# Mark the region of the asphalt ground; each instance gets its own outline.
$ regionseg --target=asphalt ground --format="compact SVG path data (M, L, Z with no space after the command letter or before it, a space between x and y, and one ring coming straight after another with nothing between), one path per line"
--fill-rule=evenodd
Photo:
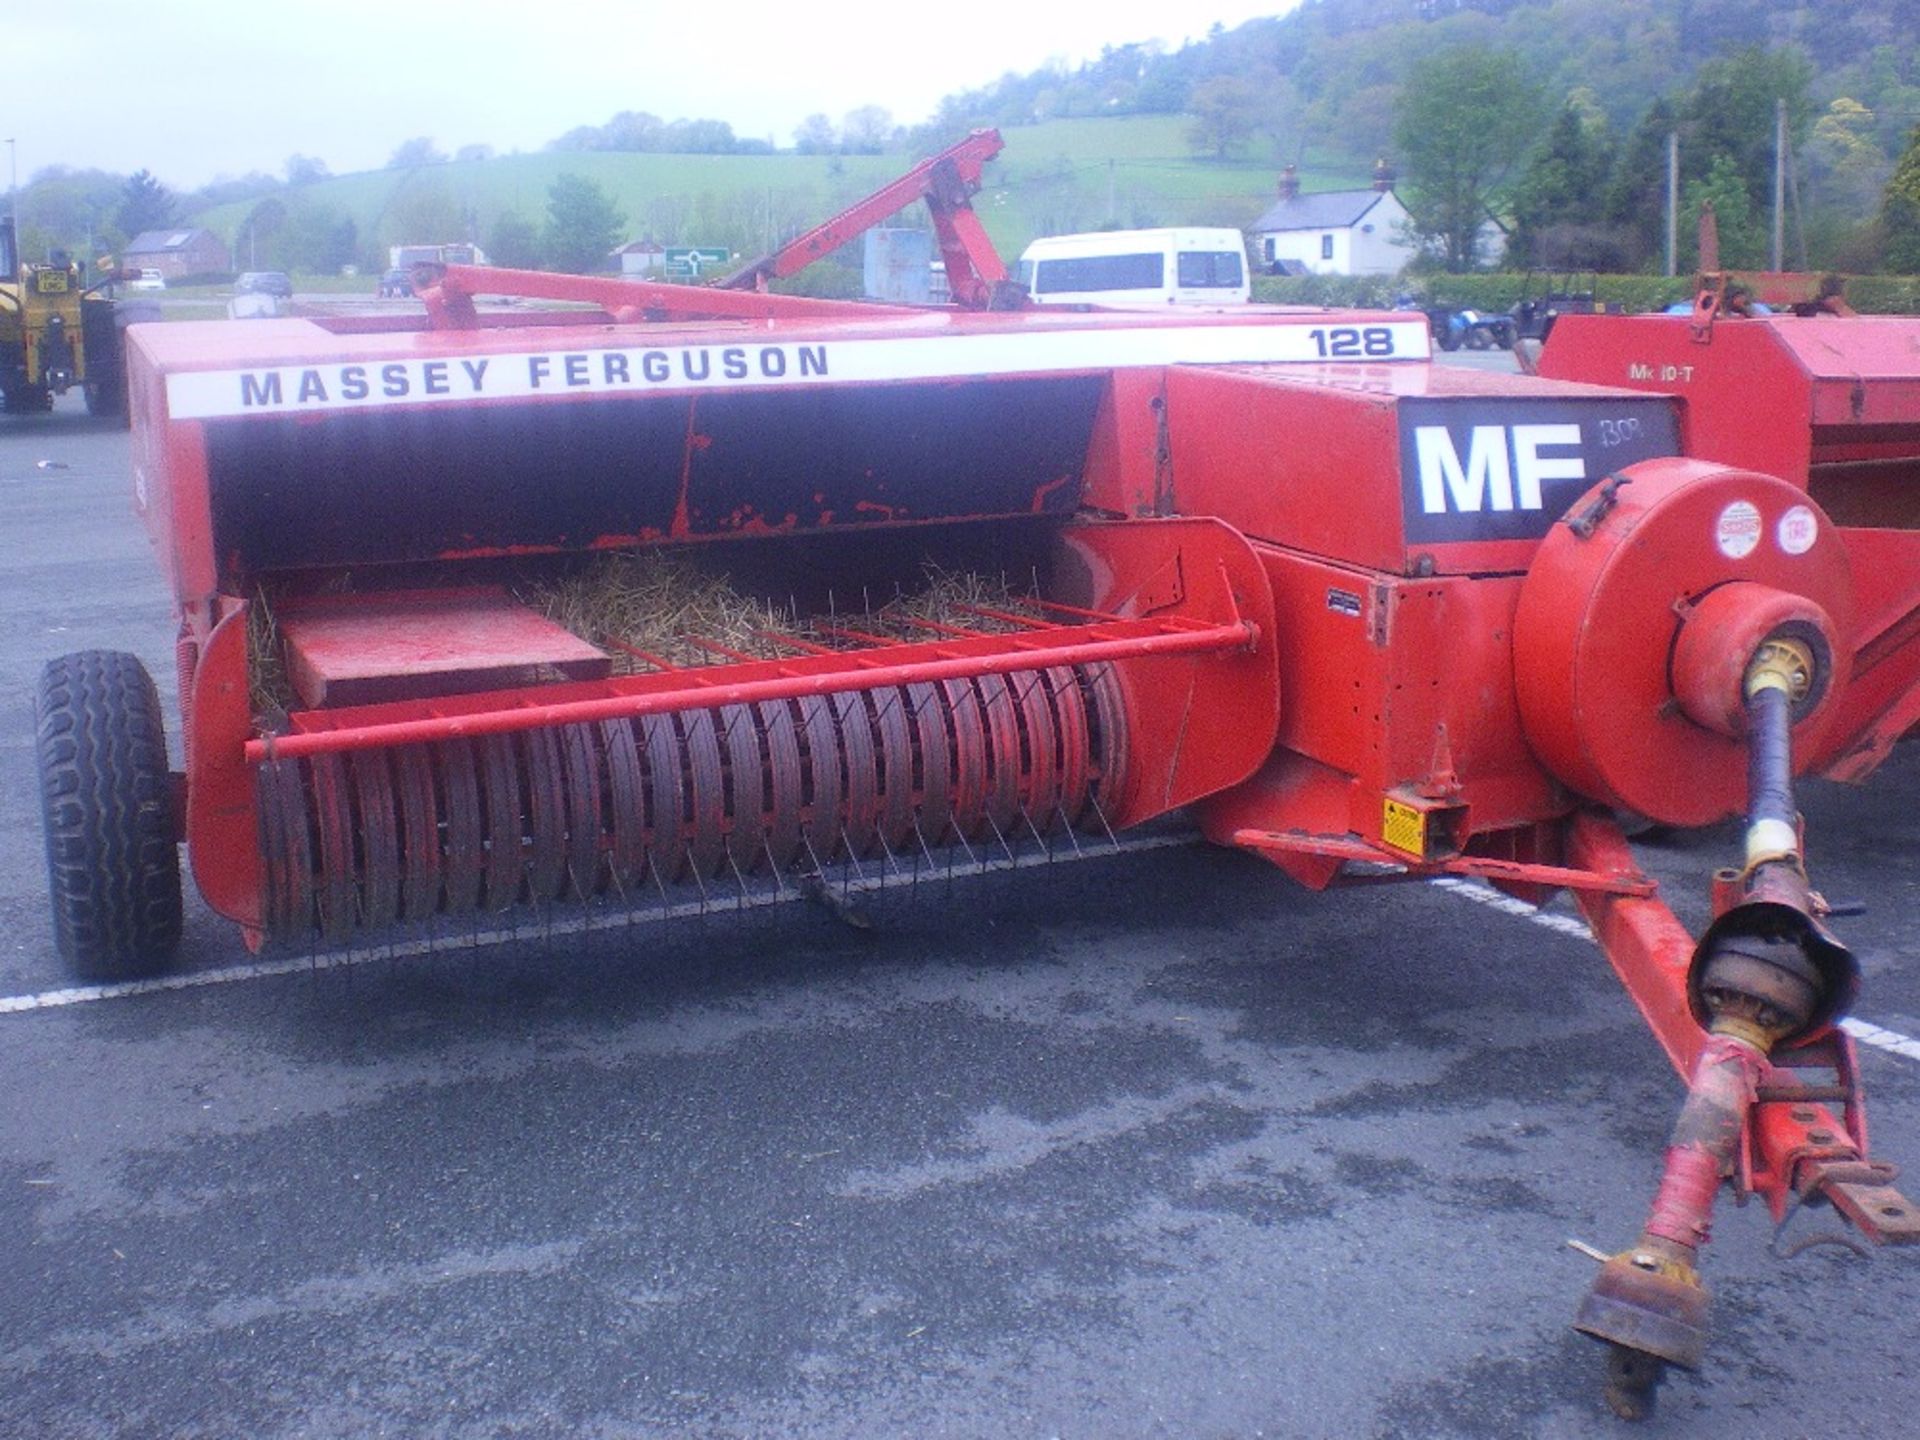
M891 893L862 935L811 905L476 948L449 932L430 954L268 973L189 895L186 988L0 1012L0 1435L44 1437L677 1436L1612 1436L1627 1430L1598 1401L1599 1349L1567 1328L1593 1269L1565 1240L1621 1246L1643 1219L1680 1088L1595 948L1573 933L1429 884L1308 895L1251 857L1182 846ZM0 422L0 996L44 996L68 984L50 939L31 743L31 687L45 658L94 646L137 651L172 695L170 603L128 501L128 439L64 405L56 416ZM1777 1261L1763 1212L1725 1207L1707 1260L1716 1324L1704 1375L1672 1379L1646 1436L1892 1436L1910 1415L1920 1279L1912 1257L1817 1248ZM1811 785L1804 796L1820 884L1871 909L1843 924L1867 971L1861 1017L1920 1037L1920 746L1908 745L1864 788ZM1920 1161L1920 1060L1863 1046L1877 1154ZM1700 920L1708 872L1735 853L1726 828L1644 850L1684 917Z

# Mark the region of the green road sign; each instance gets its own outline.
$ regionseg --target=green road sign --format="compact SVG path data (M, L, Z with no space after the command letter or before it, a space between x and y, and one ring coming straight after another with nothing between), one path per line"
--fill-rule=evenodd
M665 251L665 273L669 279L698 279L706 270L725 265L730 258L730 251L723 247L667 247Z

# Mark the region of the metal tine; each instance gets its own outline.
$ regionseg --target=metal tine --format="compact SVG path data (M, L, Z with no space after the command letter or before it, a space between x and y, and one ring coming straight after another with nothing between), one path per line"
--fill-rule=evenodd
M1090 790L1088 796L1088 803L1092 806L1113 849L1118 850L1118 840L1108 821L1097 795Z
M987 814L983 817L996 838L1007 855L1010 865L1017 865L1017 857L1006 837L1001 831L991 815Z
M1070 845L1077 857L1083 857L1084 853L1065 812L1063 802L1056 802L1055 813L1059 816L1061 823L1061 833ZM1049 854L1053 853L1050 846Z
M875 838L882 850L888 868L893 874L897 875L901 873L901 868L894 852L888 844L884 834L876 832Z
M726 853L727 864L733 874L740 891L740 900L735 908L743 913L747 910L750 892L745 875L741 871L730 849Z
M769 873L774 883L774 892L777 898L784 898L789 888L785 882L784 875L771 849L770 839L763 839L763 848L769 861Z

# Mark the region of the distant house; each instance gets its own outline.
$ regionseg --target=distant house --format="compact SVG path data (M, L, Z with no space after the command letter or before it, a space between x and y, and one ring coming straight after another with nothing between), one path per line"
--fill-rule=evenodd
M617 260L621 274L640 275L662 267L665 262L665 248L649 236L619 247L610 253L610 258Z
M1393 192L1393 171L1382 162L1376 166L1372 188L1302 194L1294 166L1285 167L1278 185L1278 201L1251 226L1260 268L1271 273L1306 273L1336 275L1379 275L1397 273L1418 251L1407 230L1408 211Z
M146 231L136 235L121 252L122 270L154 269L170 280L192 275L228 273L232 268L231 256L226 244L208 230L197 228Z

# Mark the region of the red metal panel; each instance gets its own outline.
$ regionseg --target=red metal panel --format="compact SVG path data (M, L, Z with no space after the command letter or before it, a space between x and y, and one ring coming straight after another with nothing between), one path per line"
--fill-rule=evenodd
M347 705L508 685L547 665L571 679L595 679L610 674L611 662L605 653L513 599L503 588L488 587L303 597L283 604L275 614L286 649L289 676L304 705Z

